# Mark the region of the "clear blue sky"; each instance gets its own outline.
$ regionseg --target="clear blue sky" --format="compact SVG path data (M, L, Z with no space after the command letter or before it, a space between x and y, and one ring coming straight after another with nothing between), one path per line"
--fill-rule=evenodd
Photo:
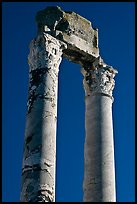
M36 35L37 28L34 20L36 12L49 6L59 6L64 10L75 12L91 21L94 28L98 28L99 32L99 43L100 53L105 62L118 70L119 72L115 78L116 82L115 88L113 93L114 97L113 110L114 134L115 152L116 180L117 202L130 202L135 200L135 190L134 186L135 172L134 156L135 150L135 130L134 108L135 62L135 55L134 51L135 35L134 21L135 13L135 3L105 2L53 2L28 2L15 3L2 3L2 137L2 185L3 201L12 202L19 201L21 180L21 172L23 153L24 137L26 114L26 110L28 86L28 74L29 68L27 63L27 59L29 52L29 43ZM58 115L57 140L57 162L56 185L56 201L82 201L83 194L82 187L84 168L84 141L85 137L84 116L85 111L84 96L84 91L82 82L83 77L80 71L80 66L63 59L60 67L59 80Z

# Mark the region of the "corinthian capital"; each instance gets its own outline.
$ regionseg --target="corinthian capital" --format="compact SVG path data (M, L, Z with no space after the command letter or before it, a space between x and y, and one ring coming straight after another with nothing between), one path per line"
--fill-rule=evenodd
M82 72L83 76L84 74L84 78L83 82L86 95L86 96L98 94L104 94L109 96L112 97L112 92L114 88L115 84L114 78L116 74L118 71L111 66L108 65L104 63L103 59L99 56L99 57L95 59L95 61L90 65L92 66L83 65Z
M28 62L30 67L30 71L32 71L41 68L45 68L53 65L53 62L55 65L59 65L61 61L62 51L62 50L67 48L67 44L59 40L48 34L41 33L43 34L39 34L35 39L34 38L30 44L30 52L28 58Z

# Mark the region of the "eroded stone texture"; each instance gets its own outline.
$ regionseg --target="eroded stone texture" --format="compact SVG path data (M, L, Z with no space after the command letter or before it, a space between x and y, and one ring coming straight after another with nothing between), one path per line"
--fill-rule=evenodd
M30 68L29 77L29 93L27 106L28 108L25 137L24 154L22 173L22 184L21 201L28 202L51 202L55 201L55 169L56 147L56 131L57 109L57 98L58 72L62 54L71 61L75 63L79 63L82 67L82 72L84 76L83 82L86 96L85 99L86 109L85 120L86 134L84 152L85 164L83 188L84 194L84 202L115 202L115 182L114 159L113 134L112 107L113 98L112 93L115 84L114 77L117 72L114 68L104 63L99 53L98 42L98 30L93 28L90 21L73 12L62 11L60 7L49 7L37 13L36 20L38 27L38 36L32 41L30 45L29 64Z
M86 96L98 94L105 94L109 96L110 97L112 97L112 92L114 88L115 84L114 78L117 72L117 70L108 65L104 63L103 59L99 56L99 57L95 59L95 60L90 66L85 64L81 70L84 76L84 78L83 82L85 90Z
M114 156L113 133L112 108L112 104L113 100L112 93L115 84L114 77L117 72L115 69L105 64L99 56L90 67L83 65L82 74L83 72L84 78L83 82L86 94L85 101L86 110L85 115L85 123L86 135L84 149L84 179L83 184L84 198L84 202L116 202L115 185L115 175Z
M67 43L67 49L63 51L64 56L68 58L69 60L80 64L83 62L89 63L93 62L95 58L99 56L98 39L98 30L92 28L91 22L79 15L73 12L63 11L62 11L60 7L47 7L47 8L43 10L38 12L36 16L36 21L38 25L38 32L45 32L50 34L60 40L66 43Z
M48 34L40 34L31 42L30 47L30 53L28 59L30 69L29 72L29 91L27 107L28 107L25 136L24 153L22 171L22 179L21 202L53 202L55 199L55 171L56 149L56 133L57 111L57 99L58 77L59 65L61 61L62 50L66 48L66 44L56 39Z

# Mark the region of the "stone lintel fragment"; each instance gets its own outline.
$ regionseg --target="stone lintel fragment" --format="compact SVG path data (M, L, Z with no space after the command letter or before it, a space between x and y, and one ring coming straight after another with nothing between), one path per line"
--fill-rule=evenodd
M93 28L90 21L75 13L74 12L62 11L60 7L56 6L58 7L48 7L45 9L38 12L37 13L36 18L36 22L38 26L38 33L43 32L49 33L49 34L58 39L66 43L67 43L67 47L68 48L63 51L64 56L68 58L71 61L77 63L91 63L99 56L98 39L98 30Z

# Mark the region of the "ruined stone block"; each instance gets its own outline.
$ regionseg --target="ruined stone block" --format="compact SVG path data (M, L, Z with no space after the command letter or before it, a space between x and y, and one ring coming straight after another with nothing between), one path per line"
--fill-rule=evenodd
M86 60L86 63L91 63L93 62L95 58L99 56L98 39L98 29L94 29L92 26L91 22L79 15L74 12L62 11L60 7L47 7L47 8L38 12L36 16L36 22L38 25L38 33L43 32L49 33L49 34L58 39L68 44L67 49L65 49L63 53L65 57L66 57L71 61L76 63L83 64Z

